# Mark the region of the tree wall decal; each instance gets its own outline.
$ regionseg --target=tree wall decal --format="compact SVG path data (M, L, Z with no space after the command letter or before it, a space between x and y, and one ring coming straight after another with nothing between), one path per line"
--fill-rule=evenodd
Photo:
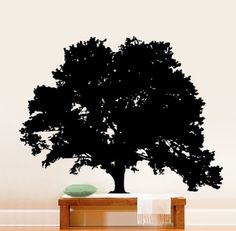
M118 51L114 52L100 40L93 38L64 49L65 57L65 63L52 73L57 87L37 86L34 92L34 99L30 101L28 106L30 115L21 130L22 136L21 140L26 144L31 146L33 156L44 150L48 151L47 157L42 163L45 168L52 163L62 158L74 158L75 162L71 169L71 174L77 174L84 165L102 168L113 177L115 185L114 193L125 193L124 178L126 169L137 171L137 162L145 160L153 170L154 174L163 174L166 166L180 175L190 191L197 191L200 186L207 185L218 189L222 181L220 174L222 167L210 165L214 158L214 152L203 148L204 139L202 126L204 118L201 116L204 104L190 78L185 76L180 67L180 63L173 58L173 53L169 43L152 41L148 44L135 38L127 38L124 44L120 46ZM48 134L47 139L42 133Z

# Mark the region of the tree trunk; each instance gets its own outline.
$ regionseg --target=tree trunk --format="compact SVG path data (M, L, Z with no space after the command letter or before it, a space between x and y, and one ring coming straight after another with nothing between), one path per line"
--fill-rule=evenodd
M113 177L114 183L115 186L113 191L109 192L110 193L127 193L124 188L124 184L125 172L126 168L125 168L124 164L120 163L116 161L115 164L114 168L110 171L109 172L112 177Z

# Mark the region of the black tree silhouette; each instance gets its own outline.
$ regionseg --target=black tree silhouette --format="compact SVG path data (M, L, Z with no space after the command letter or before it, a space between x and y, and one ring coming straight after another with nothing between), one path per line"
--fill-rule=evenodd
M180 175L188 186L188 190L197 191L199 186L208 185L218 189L222 180L220 173L222 168L218 166L211 166L215 153L202 148L204 139L202 125L204 119L201 115L204 103L190 79L180 69L180 63L175 60L169 43L152 41L148 44L135 38L127 39L125 44L120 46L118 52L113 52L110 48L105 46L103 41L93 38L64 49L66 62L53 72L53 77L56 81L56 87L38 86L34 91L34 99L29 102L29 110L30 116L20 131L23 135L21 139L24 143L31 146L33 155L39 154L43 150L48 150L47 156L43 163L44 168L62 158L75 158L75 162L71 169L71 174L77 174L82 166L86 165L103 169L113 177L115 185L114 193L125 193L124 184L125 169L138 170L136 166L138 161L146 160L155 174L163 174L166 167ZM47 136L43 135L46 131Z

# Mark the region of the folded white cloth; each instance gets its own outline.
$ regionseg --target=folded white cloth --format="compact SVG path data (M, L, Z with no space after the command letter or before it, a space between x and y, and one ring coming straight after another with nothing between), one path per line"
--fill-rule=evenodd
M137 197L137 223L140 225L170 225L171 223L171 197L176 197L176 195L172 194L139 194Z

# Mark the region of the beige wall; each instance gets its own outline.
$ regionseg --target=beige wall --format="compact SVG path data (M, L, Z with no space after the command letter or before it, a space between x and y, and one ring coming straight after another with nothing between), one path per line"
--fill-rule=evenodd
M113 188L113 182L109 175L98 169L94 170L85 167L78 176L69 175L69 169L73 160L63 160L59 161L46 170L41 168L41 161L45 156L32 157L30 150L19 141L20 136L19 131L24 121L28 118L27 101L33 98L33 88L40 84L54 84L50 73L63 63L63 48L75 43L80 40L85 40L92 36L96 36L101 39L108 38L107 44L116 49L119 44L123 43L125 38L134 35L145 41L158 40L169 41L173 47L175 58L181 62L183 70L186 74L191 75L193 81L206 103L204 111L205 121L205 147L216 152L216 163L224 167L222 174L224 178L223 184L220 190L215 190L208 187L201 188L198 193L187 192L187 188L180 177L167 170L164 176L154 176L151 170L143 163L139 163L140 171L135 174L127 170L126 181L126 190L132 192L145 192L160 193L169 192L178 194L188 197L188 208L236 208L235 141L236 124L235 119L236 115L235 66L236 41L235 24L236 19L235 10L236 5L235 1L202 1L153 1L140 1L136 0L124 1L58 1L54 0L48 1L0 1L0 76L1 80L0 91L1 118L0 123L0 209L52 209L57 208L57 199L61 194L65 186L74 183L90 183L95 185L99 188L99 192L107 192Z

